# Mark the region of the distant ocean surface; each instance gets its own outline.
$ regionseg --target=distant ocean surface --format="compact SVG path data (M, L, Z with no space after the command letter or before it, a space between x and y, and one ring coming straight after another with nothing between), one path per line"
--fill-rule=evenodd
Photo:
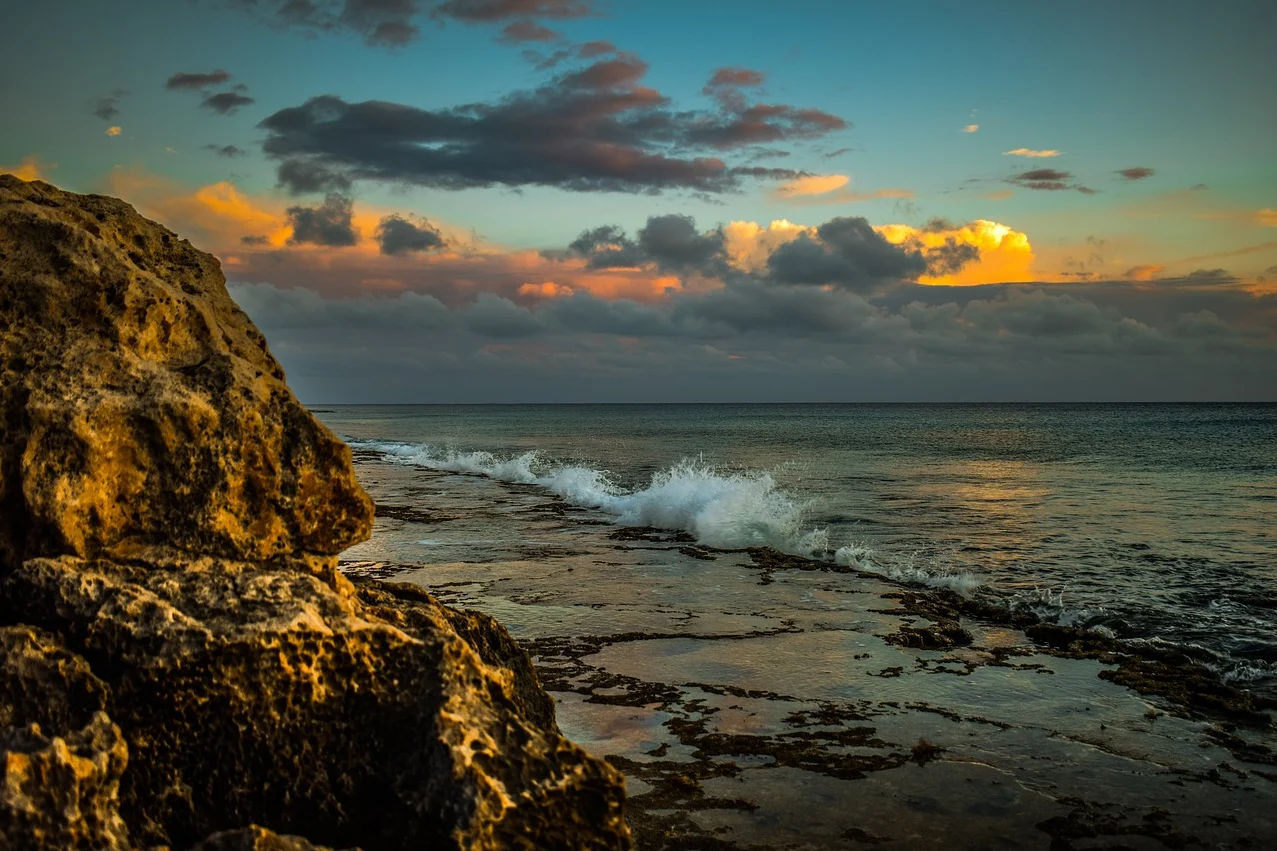
M472 504L479 477L540 487L610 523L684 530L708 546L727 548L762 545L916 583L990 596L1009 607L1028 607L1047 620L1096 628L1130 639L1194 647L1228 681L1268 693L1277 692L1277 405L790 404L767 405L324 406L314 412L357 450L380 452L407 465L456 472L456 505L425 504L420 508L454 514ZM418 563L500 560L521 540L517 517L477 532L472 524L451 532L446 524L409 557Z

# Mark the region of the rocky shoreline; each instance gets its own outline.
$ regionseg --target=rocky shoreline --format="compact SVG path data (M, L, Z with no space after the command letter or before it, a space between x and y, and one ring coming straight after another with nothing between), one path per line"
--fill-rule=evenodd
M337 569L337 554L369 536L374 506L353 475L349 450L296 401L257 329L230 299L217 261L114 198L68 194L47 184L0 175L0 560L0 846L25 849L307 849L316 847L409 848L628 848L621 773L564 738L529 658L494 619L449 608L420 589L348 581Z
M343 572L422 586L452 605L480 608L500 618L530 653L567 734L626 775L628 821L643 849L917 849L1261 848L1277 831L1277 737L1271 699L1225 683L1187 653L1040 622L1033 615L944 590L906 586L835 563L797 558L765 549L725 550L697 545L681 532L601 527L594 516L533 487L410 467L373 453L357 453L356 470L378 503L375 536L343 557ZM508 541L475 561L413 563L407 556L490 535L508 528ZM412 505L431 505L429 516L409 512ZM488 516L469 517L471 504Z

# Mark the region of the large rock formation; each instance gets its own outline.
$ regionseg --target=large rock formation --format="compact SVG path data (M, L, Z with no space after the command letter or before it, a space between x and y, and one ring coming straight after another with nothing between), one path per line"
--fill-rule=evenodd
M0 626L0 847L97 848L307 849L314 846L381 848L626 848L621 776L562 737L527 656L490 617L447 609L420 588L352 584L336 571L335 554L369 534L372 505L354 479L348 449L295 401L261 335L228 297L217 261L115 199L68 194L42 183L0 176Z

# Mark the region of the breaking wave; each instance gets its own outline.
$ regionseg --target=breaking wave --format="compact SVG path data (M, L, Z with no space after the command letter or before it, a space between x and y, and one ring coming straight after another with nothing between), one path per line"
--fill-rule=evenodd
M805 505L780 489L769 473L724 471L698 460L686 459L652 475L646 487L628 489L618 485L607 471L585 466L556 464L543 459L536 451L507 456L481 451L442 450L426 445L352 440L353 446L380 451L400 461L436 470L481 475L508 482L541 486L573 505L597 509L611 516L619 525L644 526L688 532L704 545L726 549L765 545L795 555L818 558L827 557L828 543L826 530L811 528L804 523Z
M834 554L835 563L882 576L898 582L952 590L965 595L969 595L984 584L983 580L969 573L956 573L920 565L916 556L911 555L900 558L892 556L883 557L862 542L840 547Z

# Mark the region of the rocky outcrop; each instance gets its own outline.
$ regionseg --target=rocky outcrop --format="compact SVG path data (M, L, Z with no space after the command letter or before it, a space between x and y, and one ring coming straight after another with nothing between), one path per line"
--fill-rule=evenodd
M228 297L217 262L116 199L78 195L0 175L0 667L0 845L25 848L191 848L212 849L629 847L620 774L562 738L527 655L491 617L448 609L420 588L371 583L354 586L336 571L335 553L368 535L373 507L354 479L348 449L297 403L258 331Z

